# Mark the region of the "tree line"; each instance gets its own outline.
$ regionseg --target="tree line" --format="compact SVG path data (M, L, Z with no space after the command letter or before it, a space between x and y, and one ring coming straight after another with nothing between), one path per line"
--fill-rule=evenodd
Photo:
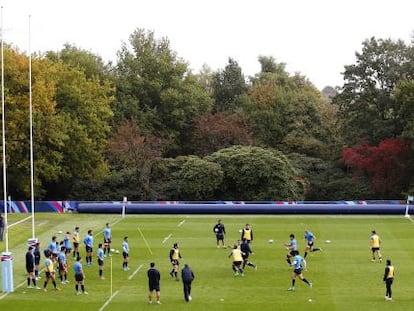
M319 200L396 199L413 192L414 80L414 46L399 40L370 38L362 42L362 51L355 54L355 63L344 67L342 87L327 87L320 91L304 75L287 73L285 64L278 62L271 56L259 56L260 72L247 78L235 59L230 58L223 69L212 71L207 65L195 74L171 47L168 38L156 38L154 32L138 28L119 49L117 63L105 63L99 56L67 43L58 53L50 51L32 56L32 73L35 197L39 200L118 200L124 196L131 200ZM29 109L28 56L6 43L4 55L6 142L8 192L14 200L27 200L30 196Z

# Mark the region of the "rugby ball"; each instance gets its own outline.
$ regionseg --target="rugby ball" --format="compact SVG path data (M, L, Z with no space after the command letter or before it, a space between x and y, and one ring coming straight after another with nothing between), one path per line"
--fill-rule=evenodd
M273 239L269 239L268 242L269 243L271 244L275 241Z
M242 233L243 230L242 231L240 228L239 233Z
M213 230L216 232L220 231L216 228Z
M325 240L325 241L326 244L330 244L332 242L329 240Z

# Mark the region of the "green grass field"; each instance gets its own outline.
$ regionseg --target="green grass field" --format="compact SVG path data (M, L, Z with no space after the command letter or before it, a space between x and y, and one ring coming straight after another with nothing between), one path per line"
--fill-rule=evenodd
M13 254L14 280L15 292L8 294L0 294L0 309L10 311L57 309L61 311L86 310L206 310L374 310L414 310L414 222L402 216L248 216L146 215L128 215L122 219L119 215L40 214L36 215L36 234L44 247L51 239L60 230L72 232L75 226L79 226L82 239L88 229L93 229L96 237L95 245L102 240L101 231L107 221L112 224L113 241L112 248L121 250L122 237L128 236L131 250L129 271L122 271L122 254L112 256L112 299L111 294L111 260L106 257L104 274L107 280L99 280L96 258L92 267L85 267L87 295L75 296L73 272L70 268L70 285L59 285L63 291L54 292L50 283L48 292L26 288L26 275L24 265L24 255L27 249L26 240L31 237L31 219L9 228L9 247ZM218 249L212 229L218 218L222 219L227 231L226 240L227 245L234 244L239 237L239 230L247 223L251 224L254 234L252 261L258 265L258 270L247 268L244 277L234 277L231 268L231 259L227 258L230 249ZM309 228L318 238L316 245L322 247L324 251L307 255L308 269L304 274L313 284L313 289L308 288L303 282L297 281L296 292L289 292L291 270L285 260L286 251L281 243L289 241L289 234L293 233L298 237L299 247L302 253L305 246L302 236L305 228ZM167 274L170 270L169 251L174 242L179 242L183 258L181 265L188 262L196 275L192 292L193 300L189 303L184 302L181 282L177 282ZM385 288L382 279L385 263L372 262L369 246L369 234L374 228L383 240L382 252L384 259L391 259L396 269L396 277L393 287L394 302L384 302ZM153 260L161 273L161 305L149 305L147 301L147 270ZM9 215L9 225L30 216L24 214ZM324 240L330 240L331 244L325 244ZM0 245L4 251L4 241ZM82 257L85 250L81 247ZM41 287L44 279L42 272ZM269 239L275 240L271 245Z

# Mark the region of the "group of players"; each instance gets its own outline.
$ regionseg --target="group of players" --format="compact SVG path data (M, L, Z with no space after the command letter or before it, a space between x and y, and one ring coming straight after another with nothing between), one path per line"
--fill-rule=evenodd
M57 286L56 279L55 266L57 266L58 274L62 285L70 283L67 277L70 257L72 254L74 262L73 267L75 278L75 289L77 295L89 293L85 289L85 275L80 254L80 238L79 227L75 227L75 230L71 233L67 231L62 241L58 241L56 236L53 236L51 240L43 252L45 258L44 262L45 278L42 289L37 285L37 281L42 277L39 277L41 257L40 244L37 240L34 245L29 246L25 257L27 276L27 287L31 288L47 290L47 286L50 280L55 290L59 291L61 289ZM99 243L97 252L98 274L99 278L103 280L104 258L111 255L111 250L112 236L110 224L108 222L102 231L103 235L103 243ZM92 230L88 230L86 235L83 240L85 248L85 257L87 266L92 266L93 251L94 245L94 236ZM123 271L128 270L129 252L128 237L124 237L122 244L123 264Z
M303 276L302 271L306 269L306 259L308 252L322 251L321 248L314 247L315 236L308 228L305 232L304 238L307 244L304 257L300 256L297 244L297 241L294 234L290 234L290 239L288 243L283 243L288 253L286 256L286 260L289 266L293 267L292 278L292 283L288 290L295 290L296 277L300 279L304 282L312 289L312 283L310 282ZM253 239L253 232L249 224L246 224L244 228L240 230L241 238L233 247L228 257L232 259L232 267L235 277L239 275L244 276L245 265L250 266L257 270L257 266L249 260L250 254L253 254L252 250L250 246ZM225 248L224 238L226 233L224 223L219 219L217 223L213 228L213 230L216 236L217 246Z

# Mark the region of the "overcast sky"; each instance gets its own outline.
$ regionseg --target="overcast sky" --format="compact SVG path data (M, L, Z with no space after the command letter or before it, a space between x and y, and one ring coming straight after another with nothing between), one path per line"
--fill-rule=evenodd
M342 85L342 74L344 65L355 63L355 51L361 51L361 42L370 37L400 39L410 43L414 28L414 1L404 0L216 0L75 0L0 0L3 10L4 42L15 44L21 51L28 52L30 36L31 52L60 51L66 42L99 55L106 61L116 61L116 53L134 30L140 28L154 31L157 38L168 37L172 49L197 73L204 63L215 70L224 68L230 56L237 61L246 76L253 75L261 70L257 60L259 55L272 56L279 62L286 63L289 73L299 72L304 75L320 89L328 85ZM29 14L31 31L29 36Z

